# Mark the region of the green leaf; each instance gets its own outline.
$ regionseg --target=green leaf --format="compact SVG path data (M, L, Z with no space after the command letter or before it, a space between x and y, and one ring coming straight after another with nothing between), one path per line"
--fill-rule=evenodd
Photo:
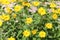
M42 40L39 38L37 38L37 40Z
M33 38L33 40L36 40L36 38Z
M53 0L48 0L46 1L51 2Z
M20 31L18 31L17 37L18 39L18 35L19 37L20 35L22 32L22 31L21 29Z
M22 40L26 40L25 36L24 38L23 36Z

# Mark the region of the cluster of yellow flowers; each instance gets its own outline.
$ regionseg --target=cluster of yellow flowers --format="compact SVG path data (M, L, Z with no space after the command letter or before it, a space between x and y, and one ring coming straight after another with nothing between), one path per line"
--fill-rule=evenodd
M27 7L28 10L31 6L37 7L37 11L36 11L39 15L40 16L44 16L48 14L46 9L44 7L40 7L40 3L42 3L38 1L34 1L30 3L31 2L27 2L23 0L17 0L19 1L15 0L0 0L0 4L3 5L5 5L5 8L2 8L4 11L0 16L0 26L2 26L4 24L2 23L8 21L12 18L10 17L16 18L17 16L16 12L17 13L19 13L23 8ZM46 32L43 30L39 32L37 31L39 30L35 29L31 31L27 30L24 30L22 34L23 34L24 37L29 37L32 33L34 35L38 32L39 37L44 38L47 36L47 32ZM49 6L52 10L51 18L54 20L57 20L58 18L59 13L60 15L60 8L56 9L55 9L57 5L53 2L52 1L49 5ZM27 17L26 16L25 21L24 23L30 25L28 24L32 24L34 20L33 17ZM52 29L53 27L53 23L52 22L48 22L44 24L44 27L47 29ZM9 37L11 38L8 38L8 40L17 40L13 37ZM9 4L13 4L11 3L16 3L13 7L8 6ZM25 11L23 9L22 15ZM22 4L19 4L20 2ZM18 1L19 3L17 3ZM6 10L4 10L4 9L5 9ZM11 17L11 15L12 15L12 16ZM29 15L28 14L28 16L29 16Z
M23 32L23 36L25 37L29 37L31 35L30 31L26 30ZM47 32L41 31L39 33L39 37L44 38L45 38L47 34L45 33ZM33 30L32 33L34 36L37 32L37 30ZM9 40L15 40L15 38L11 37L9 38L7 39Z
M3 4L8 5L13 2L16 2L16 0L0 0L0 3Z
M1 16L0 14L0 26L2 26L3 22L3 21L7 21L10 20L10 16L6 14L2 14Z
M23 36L28 37L29 37L31 33L29 32L31 31L26 30L23 32ZM46 37L46 32L42 31L39 32L39 37L44 38ZM35 35L37 32L37 30L32 30L32 34Z

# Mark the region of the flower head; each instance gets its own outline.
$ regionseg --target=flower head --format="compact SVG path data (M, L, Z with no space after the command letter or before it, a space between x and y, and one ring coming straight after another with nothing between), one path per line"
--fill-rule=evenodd
M52 8L55 8L56 6L56 4L54 3L50 3L50 7Z
M22 2L22 5L25 6L30 7L32 5L28 2Z
M57 10L53 9L52 10L53 13L58 13Z
M13 14L13 18L16 18L17 14Z
M53 28L52 23L47 23L46 22L45 27L49 29Z
M15 40L15 38L11 37L9 38L7 39L9 40Z
M46 37L46 32L42 31L39 32L39 37L44 38Z
M14 8L15 13L16 12L21 11L22 7L21 5L16 5Z
M23 32L23 36L25 37L29 37L30 35L30 31L26 30Z
M40 2L36 1L35 1L31 3L35 6L39 6L40 4Z
M33 20L32 18L26 18L26 22L27 24L31 24Z
M5 12L10 14L11 12L12 14L12 11L10 7L6 7L5 10Z
M58 15L57 14L53 14L52 17L55 21L58 17Z
M11 3L7 0L2 0L1 3L1 4L6 5L10 4Z
M41 15L45 15L46 13L45 9L42 7L41 6L38 10L38 13Z
M10 20L10 16L5 14L2 14L2 18L5 22L6 21Z
M32 30L32 34L35 35L37 32L36 28L35 30Z
M57 10L57 14L58 12L60 15L60 8L58 8Z

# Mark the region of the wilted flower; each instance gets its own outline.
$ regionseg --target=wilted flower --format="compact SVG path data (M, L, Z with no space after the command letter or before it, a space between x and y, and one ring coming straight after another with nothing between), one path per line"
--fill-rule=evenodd
M52 11L52 9L47 9L48 13L51 13Z
M60 8L60 6L56 6L56 8Z
M37 11L37 7L32 6L31 9L27 9L29 10L29 12L35 13Z
M45 5L49 5L50 3L49 2L45 2Z
M60 5L60 1L56 1L54 2L58 5Z

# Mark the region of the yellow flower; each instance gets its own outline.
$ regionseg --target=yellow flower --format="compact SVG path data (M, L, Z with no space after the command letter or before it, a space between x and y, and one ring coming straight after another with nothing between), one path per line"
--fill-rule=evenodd
M52 10L53 13L58 13L57 10L53 9Z
M60 15L60 8L58 8L57 11Z
M3 0L0 0L0 4L2 1Z
M58 15L57 14L53 14L52 17L55 21L58 17Z
M15 38L11 37L9 38L7 39L9 40L15 40Z
M35 1L31 3L35 6L39 6L40 2L36 1Z
M46 37L46 32L42 31L39 32L39 37L44 38Z
M16 0L8 0L11 2L16 2Z
M6 21L10 20L10 16L5 14L3 14L2 17L3 20Z
M58 6L54 3L50 3L50 7L52 8L56 8L54 7Z
M30 7L32 5L28 2L22 2L22 5L25 6Z
M14 8L15 13L16 12L21 11L22 7L21 5L16 5Z
M0 21L0 25L1 27L3 23L1 19Z
M26 6L29 7L32 5L29 3L27 3Z
M13 14L13 18L16 18L17 15L15 14Z
M32 30L32 34L35 35L37 32L36 28L35 30Z
M10 7L6 7L5 10L6 12L10 14L11 12L12 14L12 9L11 11Z
M26 30L23 32L23 36L25 37L29 37L30 35L30 31Z
M38 10L38 13L41 15L45 15L46 13L45 9L42 7L41 6Z
M45 26L46 28L51 29L53 28L52 23L46 23Z
M7 5L11 3L7 0L2 0L1 3L5 5Z
M33 20L32 18L26 18L26 22L27 24L31 24Z
M3 18L1 14L0 17L1 20Z

